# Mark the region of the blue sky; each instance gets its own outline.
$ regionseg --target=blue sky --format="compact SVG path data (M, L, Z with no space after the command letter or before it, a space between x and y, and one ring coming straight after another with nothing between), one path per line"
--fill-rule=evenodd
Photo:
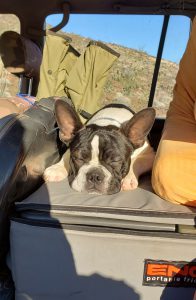
M163 16L143 16L135 15L137 16L123 15L71 15L68 24L62 29L66 32L73 33L96 40L100 40L104 42L109 42L144 51L151 55L156 56L163 20ZM163 53L163 58L174 62L178 63L184 52L189 34L189 28L190 22L188 18L183 16L173 16L170 18L165 45ZM46 22L54 26L60 22L63 17L60 15L52 15L47 18Z

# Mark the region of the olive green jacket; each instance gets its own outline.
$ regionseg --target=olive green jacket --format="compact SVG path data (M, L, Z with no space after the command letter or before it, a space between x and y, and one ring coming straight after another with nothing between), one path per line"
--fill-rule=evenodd
M81 120L84 121L83 116L87 113L92 114L100 108L100 99L107 77L108 73L116 59L119 57L119 54L101 42L91 41L86 48L83 54L80 55L70 44L69 40L60 36L51 35L49 34L46 38L43 54L42 64L40 70L40 82L38 88L37 98L39 99L54 96L64 96L71 99L76 109L81 114Z

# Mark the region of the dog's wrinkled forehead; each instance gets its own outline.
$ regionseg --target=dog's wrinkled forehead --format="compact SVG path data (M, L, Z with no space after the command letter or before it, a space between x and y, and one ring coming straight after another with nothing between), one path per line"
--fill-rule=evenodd
M70 145L70 151L78 151L86 155L89 153L89 157L96 154L99 158L103 159L108 155L112 156L112 154L116 156L117 155L124 157L126 153L134 149L131 144L119 130L116 126L111 126L101 127L93 124L83 128L83 129L78 132L73 140Z

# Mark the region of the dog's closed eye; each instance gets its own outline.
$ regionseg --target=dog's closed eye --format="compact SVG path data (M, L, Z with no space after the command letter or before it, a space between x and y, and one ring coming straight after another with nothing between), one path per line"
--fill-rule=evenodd
M72 159L77 162L84 162L84 158L78 156L72 155Z
M116 166L121 164L122 163L122 159L120 158L114 158L116 159L112 159L110 162L111 165Z

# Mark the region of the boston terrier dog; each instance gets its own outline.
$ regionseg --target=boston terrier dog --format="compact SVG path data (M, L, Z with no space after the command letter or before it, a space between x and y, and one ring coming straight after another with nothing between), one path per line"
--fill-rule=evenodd
M64 101L59 99L55 104L55 111L57 123L60 130L58 135L62 141L69 144L69 150L66 151L60 162L46 169L44 173L44 177L45 181L59 181L68 176L68 180L71 187L78 192L85 191L89 193L100 194L113 194L123 190L130 190L135 189L138 185L138 179L141 174L151 170L155 155L154 151L147 140L147 136L153 125L155 118L155 110L152 108L146 108L134 114L127 106L120 104L110 104L101 109L97 112L83 125L74 108ZM66 163L69 159L69 164Z

